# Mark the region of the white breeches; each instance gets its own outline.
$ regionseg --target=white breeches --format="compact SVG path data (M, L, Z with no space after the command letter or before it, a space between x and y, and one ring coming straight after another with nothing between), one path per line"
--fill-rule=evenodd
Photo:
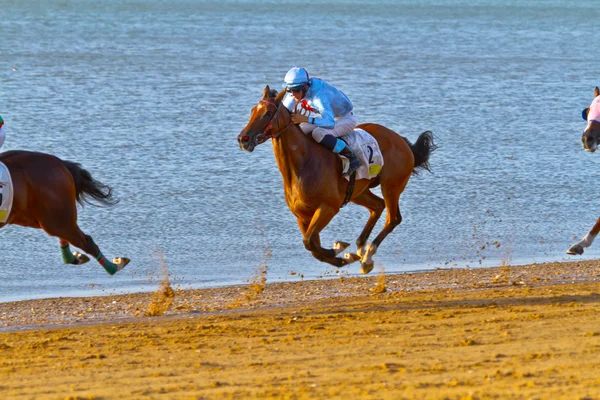
M0 148L1 148L5 140L6 134L4 126L0 128Z
M320 143L325 135L331 135L335 137L341 137L351 133L358 123L358 120L352 111L344 116L336 120L334 128L328 128L318 127L309 123L301 123L300 126L301 130L306 134L311 133L313 138L319 143Z

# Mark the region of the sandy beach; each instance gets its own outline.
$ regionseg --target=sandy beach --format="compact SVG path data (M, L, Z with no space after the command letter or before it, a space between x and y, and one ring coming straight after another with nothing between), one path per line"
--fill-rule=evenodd
M475 269L451 269L420 273L387 275L381 271L367 277L330 279L269 284L266 266L249 285L201 290L173 290L166 279L155 293L79 298L64 298L0 303L0 398L66 399L159 398L180 399L252 398L471 399L505 398L600 399L600 343L600 260Z

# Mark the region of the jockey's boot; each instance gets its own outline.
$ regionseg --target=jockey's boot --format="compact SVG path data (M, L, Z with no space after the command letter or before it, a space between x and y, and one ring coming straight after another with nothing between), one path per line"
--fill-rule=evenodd
M344 156L348 159L349 163L349 167L347 171L342 176L350 176L361 166L361 162L352 149L341 139L337 138L337 142L333 150L334 153L338 153Z

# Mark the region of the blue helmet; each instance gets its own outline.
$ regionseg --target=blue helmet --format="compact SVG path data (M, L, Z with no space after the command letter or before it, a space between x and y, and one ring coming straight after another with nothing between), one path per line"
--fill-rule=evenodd
M298 67L294 67L289 70L285 76L283 86L285 88L293 88L308 84L309 80L309 76L307 71L303 68Z

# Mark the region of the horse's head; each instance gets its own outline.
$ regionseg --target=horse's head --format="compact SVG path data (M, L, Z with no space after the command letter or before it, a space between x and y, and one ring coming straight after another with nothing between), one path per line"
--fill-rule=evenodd
M249 122L238 136L239 147L243 150L252 152L256 146L263 143L272 137L276 137L291 124L287 109L281 104L285 91L278 94L276 90L271 90L269 86L266 86L263 92L263 96L257 105L252 108Z
M589 107L584 110L582 114L583 118L588 121L587 125L582 135L582 142L583 146L586 151L593 152L597 150L600 137L600 90L597 86L594 91L594 99Z

